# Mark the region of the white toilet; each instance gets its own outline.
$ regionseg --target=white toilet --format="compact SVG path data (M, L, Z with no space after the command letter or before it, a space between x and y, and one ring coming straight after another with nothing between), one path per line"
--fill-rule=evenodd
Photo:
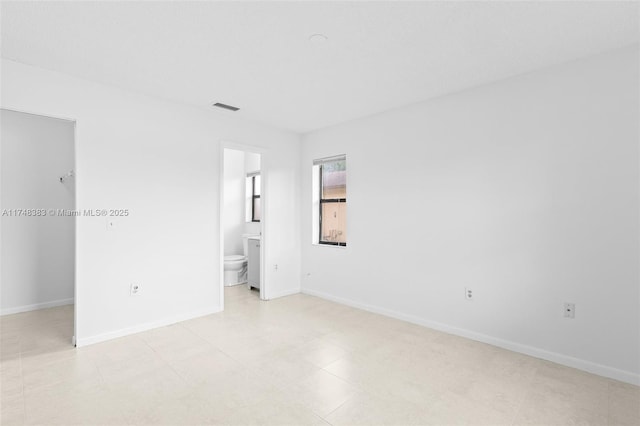
M247 281L247 260L246 256L240 255L229 255L224 257L224 286L231 286L248 282Z
M247 267L248 245L248 238L259 234L242 234L243 244L243 255L236 254L224 256L224 286L232 286L247 283Z

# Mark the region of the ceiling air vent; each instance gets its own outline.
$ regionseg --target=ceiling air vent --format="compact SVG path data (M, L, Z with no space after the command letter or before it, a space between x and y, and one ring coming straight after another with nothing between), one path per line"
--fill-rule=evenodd
M212 105L215 107L216 107L232 111L238 111L239 109L240 108L220 103L216 103Z

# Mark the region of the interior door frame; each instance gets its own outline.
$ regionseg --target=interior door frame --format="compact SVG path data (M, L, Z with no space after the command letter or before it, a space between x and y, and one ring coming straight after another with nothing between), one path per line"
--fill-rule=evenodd
M73 206L74 211L78 211L78 149L78 120L75 118L63 117L45 113L30 111L9 107L1 106L0 110L8 111L54 119L68 121L73 125L73 169L74 173ZM78 272L78 216L74 216L74 231L73 277L74 295L74 309L73 332L71 339L71 344L76 347L76 340L78 325L78 284L77 280ZM0 210L2 210L1 199L0 200ZM0 225L0 240L2 239ZM1 182L1 174L0 176L0 184Z
M261 209L261 218L260 225L261 231L260 254L260 300L269 300L268 293L268 285L265 274L266 269L265 266L268 250L268 212L269 194L264 192L268 181L268 150L263 147L238 143L224 140L220 142L219 163L219 224L219 259L220 309L224 311L224 292L225 288L224 283L224 153L225 149L231 149L260 155L260 167L261 183L260 187Z

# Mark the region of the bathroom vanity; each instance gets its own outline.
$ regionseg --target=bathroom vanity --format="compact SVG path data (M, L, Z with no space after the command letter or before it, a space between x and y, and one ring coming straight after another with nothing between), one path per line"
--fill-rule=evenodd
M248 286L250 289L253 288L260 289L260 250L261 240L259 236L254 237L249 237L248 242Z

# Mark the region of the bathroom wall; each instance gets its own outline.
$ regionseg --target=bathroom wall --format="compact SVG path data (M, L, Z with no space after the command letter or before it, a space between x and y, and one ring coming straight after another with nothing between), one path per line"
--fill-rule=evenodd
M304 138L302 158L302 251L303 291L630 382L640 383L639 160L639 73L638 44L628 48L568 63L307 134ZM313 159L347 154L348 248L311 245L311 171ZM575 319L563 318L563 302L576 303ZM465 300L465 287L473 290L475 300Z
M245 175L253 172L261 170L261 162L260 155L256 153L246 152L245 155ZM261 223L257 222L245 221L244 228L244 233L256 234L261 232Z
M224 165L224 255L243 254L242 233L261 233L261 223L247 221L247 210L251 205L247 198L246 183L246 177L248 173L260 171L260 154L225 148Z
M0 110L1 148L1 192L0 211L15 209L46 209L47 215L38 217L1 215L1 274L0 307L2 315L73 303L74 291L74 216L56 216L49 213L50 209L74 210L74 178L61 183L58 178L74 169L74 122L5 110Z
M242 235L245 231L245 186L246 181L245 166L245 159L246 155L243 151L231 149L224 149L224 207L223 211L224 235L224 256L243 254L243 250Z

